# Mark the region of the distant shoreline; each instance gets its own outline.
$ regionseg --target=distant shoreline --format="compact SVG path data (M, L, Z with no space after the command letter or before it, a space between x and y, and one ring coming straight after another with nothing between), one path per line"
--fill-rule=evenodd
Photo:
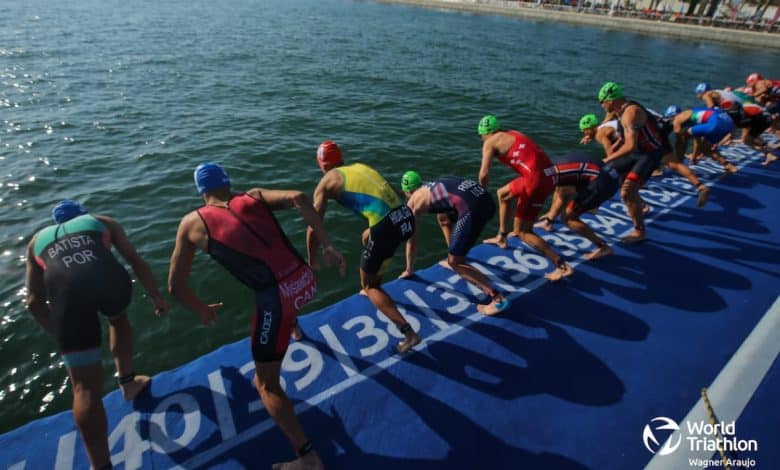
M373 0L379 3L398 4L431 8L508 16L536 20L563 22L648 34L687 39L716 42L746 47L757 48L780 49L780 35L774 33L750 31L727 28L676 23L667 21L656 21L605 15L590 14L573 11L562 11L553 9L533 8L513 3L478 3L466 0Z

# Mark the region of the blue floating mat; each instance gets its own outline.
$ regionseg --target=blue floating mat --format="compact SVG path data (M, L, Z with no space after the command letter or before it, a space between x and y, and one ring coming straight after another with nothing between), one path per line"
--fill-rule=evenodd
M710 423L710 411L726 437L757 448L731 452L725 458L752 460L757 468L779 468L780 454L775 427L779 421L780 367L777 360L780 331L780 219L777 215L780 192L776 165L761 166L762 155L741 146L722 151L742 169L723 179L722 167L707 160L694 168L711 189L709 204L697 210L695 188L674 174L653 179L641 193L650 205L647 242L625 246L616 241L633 228L617 198L583 219L613 244L614 256L584 263L581 256L595 247L560 226L543 237L573 262L575 275L555 285L545 281L542 274L554 269L548 261L513 239L508 250L479 244L468 255L508 296L511 305L496 317L477 314L475 303L488 300L452 272L435 265L410 278L386 283L387 290L424 340L415 352L400 357L388 351L402 336L363 296L356 295L300 319L306 340L292 343L283 364L283 382L304 427L329 469L572 469L695 468L690 464L722 459L706 445L714 437L690 428ZM116 391L106 396L112 458L116 468L263 468L294 457L291 447L265 411L252 384L253 367L248 339L223 347L177 369L155 375L148 392L129 404ZM88 468L88 461L70 411L29 423L0 437L0 468ZM702 400L702 388L708 388L708 406Z

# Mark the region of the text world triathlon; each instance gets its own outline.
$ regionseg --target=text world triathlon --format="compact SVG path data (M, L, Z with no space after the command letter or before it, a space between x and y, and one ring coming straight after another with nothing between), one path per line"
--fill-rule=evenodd
M686 437L691 451L758 451L758 444L756 440L737 439L735 435L736 431L735 422L726 423L722 422L716 424L706 423L703 421L693 422L687 421L688 432L692 435Z

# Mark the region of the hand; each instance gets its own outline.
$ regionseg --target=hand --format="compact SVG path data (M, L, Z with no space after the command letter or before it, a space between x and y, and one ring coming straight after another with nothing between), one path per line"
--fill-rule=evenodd
M580 140L580 144L587 144L591 142L592 140L589 136L585 136Z
M200 317L203 324L208 326L212 323L216 322L217 318L216 311L223 306L222 302L212 304L208 304L205 309L199 312Z
M161 297L153 300L155 307L155 315L159 317L163 317L167 314L170 309L169 305L165 299Z
M414 271L409 269L405 269L398 277L400 279L404 279L412 277L414 275Z
M331 244L324 248L323 253L327 267L333 265L334 263L338 265L339 269L339 273L341 277L345 277L346 273L346 262L341 254Z

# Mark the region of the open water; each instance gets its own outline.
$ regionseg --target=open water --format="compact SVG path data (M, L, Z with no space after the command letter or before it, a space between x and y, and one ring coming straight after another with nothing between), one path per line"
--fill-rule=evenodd
M780 61L770 52L561 24L447 12L345 0L115 1L52 2L40 0L5 0L0 23L0 433L36 418L70 408L67 375L53 344L24 309L24 249L34 233L50 223L51 205L66 197L81 200L91 211L117 217L163 287L178 220L201 203L192 185L192 170L201 161L214 160L227 167L236 189L258 187L312 191L321 174L315 162L315 147L326 138L338 141L348 162L368 162L396 185L404 171L416 168L425 178L448 174L476 177L481 153L475 125L483 114L497 114L505 126L531 134L551 155L578 147L578 117L587 112L599 112L596 93L606 79L621 82L628 95L658 110L669 104L696 105L693 89L698 81L739 85L750 71L780 78ZM204 300L225 302L217 326L201 327L194 314L177 305L166 319L157 319L137 282L129 315L134 328L136 371L151 374L175 367L248 334L251 299L246 290L204 254L196 260L191 283ZM330 270L320 275L318 296L304 311L310 312L357 292L362 220L331 203L325 223L351 266L345 281ZM421 225L420 268L433 264L447 253L432 216ZM293 210L278 217L296 246L304 252L304 224ZM104 353L106 391L116 388L110 354ZM510 171L494 165L491 190L511 178ZM400 249L390 276L396 276L403 268ZM485 232L495 231L495 220Z

